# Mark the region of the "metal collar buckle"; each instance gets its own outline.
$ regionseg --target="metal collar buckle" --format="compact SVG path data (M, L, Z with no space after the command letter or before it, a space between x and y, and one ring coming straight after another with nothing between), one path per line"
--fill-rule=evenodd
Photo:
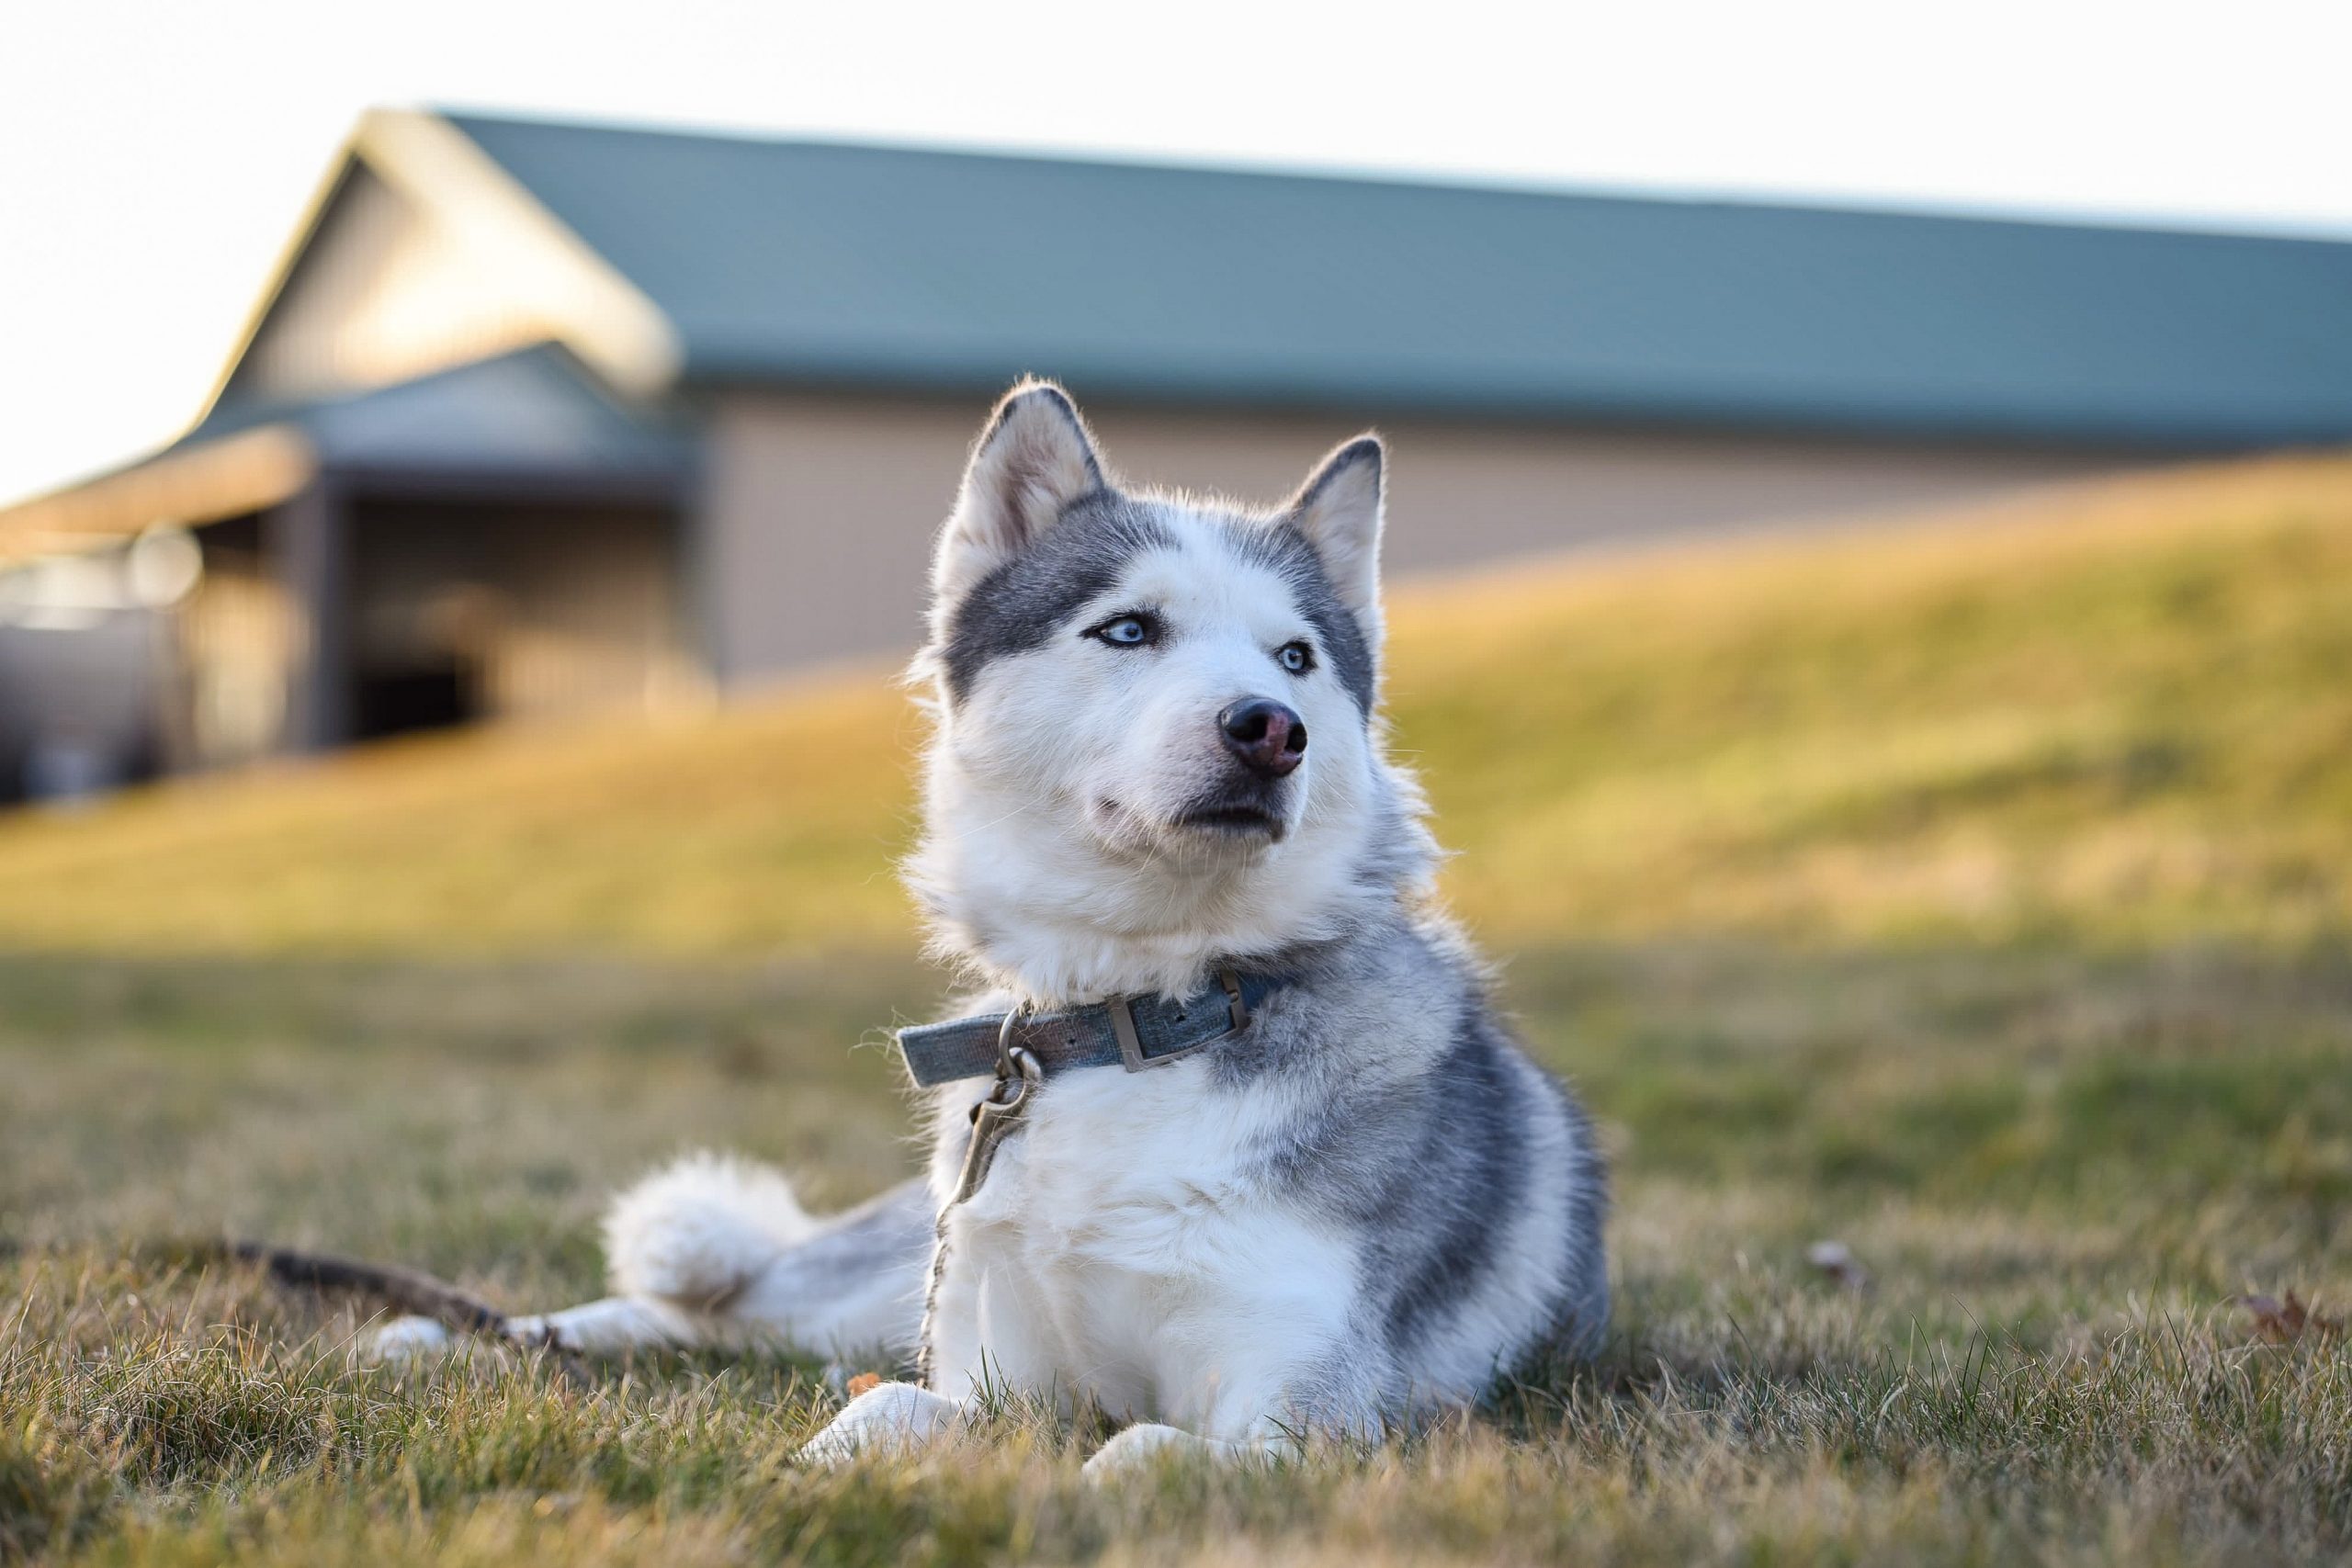
M1216 977L1227 998L1229 1025L1225 1032L1175 1049L1148 1055L1144 1053L1129 999L1125 996L1114 997L1105 1004L1126 1073L1136 1073L1180 1061L1238 1033L1249 1026L1251 1016L1238 979L1230 969L1219 969Z

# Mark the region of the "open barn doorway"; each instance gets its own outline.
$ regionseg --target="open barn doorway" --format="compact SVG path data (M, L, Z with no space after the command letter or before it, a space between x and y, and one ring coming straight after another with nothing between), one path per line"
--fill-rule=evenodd
M646 505L357 498L351 507L346 582L350 739L363 740L478 722L662 705L693 680L683 621L678 519L672 509Z
M352 739L363 741L415 730L455 727L472 722L482 715L479 672L464 658L454 653L394 669L362 670L356 674Z

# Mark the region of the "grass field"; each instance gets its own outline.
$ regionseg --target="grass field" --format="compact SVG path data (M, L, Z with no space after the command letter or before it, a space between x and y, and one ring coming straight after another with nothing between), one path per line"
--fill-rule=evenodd
M607 1370L591 1388L499 1358L398 1373L353 1362L354 1314L195 1262L173 1240L233 1230L422 1263L521 1307L593 1293L598 1203L649 1160L704 1141L781 1159L826 1202L872 1191L909 1164L881 1031L931 1001L887 867L910 823L904 758L921 722L876 679L653 732L612 728L413 743L311 769L156 793L80 817L0 827L0 1556L132 1563L899 1562L2226 1562L2344 1556L2352 1533L2352 462L2312 460L2214 470L2070 494L1919 532L1762 544L1414 592L1398 606L1393 682L1401 745L1425 768L1450 845L1449 897L1506 959L1507 992L1539 1052L1582 1084L1619 1164L1619 1327L1595 1367L1544 1371L1461 1422L1264 1474L1185 1472L1100 1495L1076 1479L1089 1436L1008 1415L989 1442L919 1464L803 1474L789 1455L837 1400L822 1367L678 1358ZM2232 1300L2293 1290L2316 1311L2299 1337ZM1868 1277L1824 1274L1805 1252L1834 1238Z

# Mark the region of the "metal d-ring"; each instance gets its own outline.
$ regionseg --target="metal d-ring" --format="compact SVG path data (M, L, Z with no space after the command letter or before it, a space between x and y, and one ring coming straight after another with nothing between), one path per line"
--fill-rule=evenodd
M1042 1067L1025 1048L1012 1044L1013 1030L1029 1010L1027 1003L1016 1003L1007 1010L1001 1023L997 1040L997 1076L1000 1086L1016 1077L1035 1081L1042 1076ZM1030 1066L1024 1067L1018 1059L1024 1056L1029 1058Z

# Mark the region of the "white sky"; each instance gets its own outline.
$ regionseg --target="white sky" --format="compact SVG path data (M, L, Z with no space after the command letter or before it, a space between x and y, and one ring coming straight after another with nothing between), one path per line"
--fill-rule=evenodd
M1972 0L1494 3L1286 6L1278 0L913 5L797 0L0 0L0 502L44 488L171 437L195 413L310 191L353 118L369 104L447 105L808 133L1696 191L2091 215L2352 233L2352 0Z

